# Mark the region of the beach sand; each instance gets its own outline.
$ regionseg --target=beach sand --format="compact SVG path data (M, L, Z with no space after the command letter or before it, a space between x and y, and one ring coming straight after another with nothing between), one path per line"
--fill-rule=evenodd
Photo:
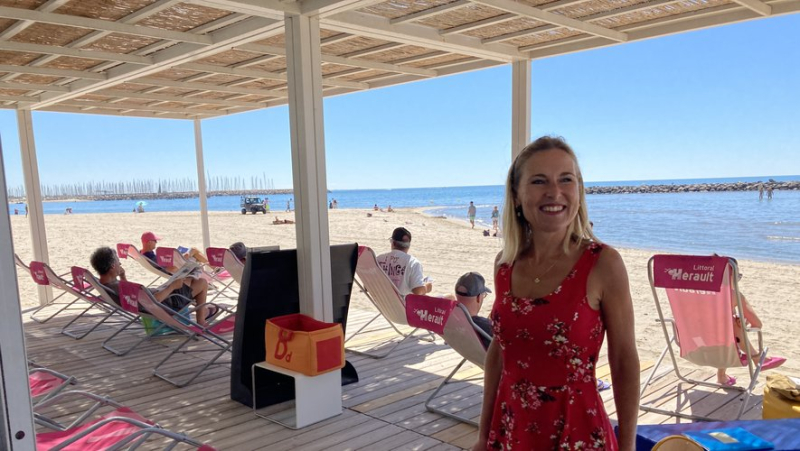
M492 269L495 257L500 250L501 242L498 238L484 237L478 227L472 231L466 222L426 216L415 210L399 210L395 213L372 212L373 217L367 217L367 210L329 210L330 240L332 244L356 242L373 248L378 254L389 250L388 238L395 227L404 225L413 235L410 252L422 262L425 274L434 278L434 294L451 293L458 276L469 271L477 271L484 275L490 288L494 288ZM203 247L199 212L148 213L51 215L45 217L51 267L58 273L68 272L72 265L89 267L89 255L97 246L127 242L140 246L140 234L145 231L152 231L163 238L160 244L167 246ZM790 358L783 368L784 373L800 375L800 341L795 337L800 320L800 265L794 265L740 260L740 269L745 275L739 285L764 323L764 340L772 355L780 355ZM291 213L276 212L265 215L242 215L237 212L210 212L211 245L225 247L238 240L249 246L280 245L282 249L295 248L295 227L291 225L272 225L273 218L295 219ZM640 358L651 360L656 359L665 344L661 326L655 322L657 315L647 277L647 260L656 252L634 249L619 249L628 268L636 319L636 333ZM11 216L15 250L26 263L33 258L28 224L25 216ZM37 305L36 288L29 276L23 274L18 278L23 309ZM147 283L153 279L132 260L122 260L130 280ZM372 308L365 296L354 289L351 306L359 308ZM483 310L488 314L494 298L490 295ZM731 375L743 374L742 370L732 370Z

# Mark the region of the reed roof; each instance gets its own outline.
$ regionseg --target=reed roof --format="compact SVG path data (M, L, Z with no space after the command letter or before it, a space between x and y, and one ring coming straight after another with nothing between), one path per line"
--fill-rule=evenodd
M800 12L800 0L312 0L0 0L0 108L28 108L45 111L191 119L212 117L281 105L288 101L283 13L318 13L321 27L323 94L335 95L453 74L524 60L530 60L759 18Z

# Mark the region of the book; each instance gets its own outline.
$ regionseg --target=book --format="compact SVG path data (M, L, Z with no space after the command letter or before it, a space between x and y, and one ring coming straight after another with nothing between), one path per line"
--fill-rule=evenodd
M763 439L749 432L742 428L737 427L735 428L725 428L685 432L682 434L700 445L706 450L711 451L734 451L767 450L774 449L774 445L770 442Z

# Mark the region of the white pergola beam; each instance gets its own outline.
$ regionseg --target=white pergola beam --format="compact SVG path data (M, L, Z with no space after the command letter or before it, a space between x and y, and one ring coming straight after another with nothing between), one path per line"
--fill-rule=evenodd
M168 88L203 90L213 92L220 92L244 95L255 95L277 97L288 97L288 93L283 91L264 89L237 87L233 84L219 85L214 85L206 83L199 83L184 81L176 81L151 77L143 77L143 78L132 80L129 83L156 85L161 89ZM210 76L206 74L201 74L205 77ZM247 82L253 81L249 79Z
M413 13L395 18L391 19L390 23L394 25L415 21L417 21L452 10L470 5L472 3L468 0L457 0L457 1L442 5L437 6Z
M352 11L331 16L323 20L326 29L342 32L357 34L380 39L425 47L438 50L505 62L510 62L516 59L525 59L525 55L517 51L516 47L500 44L494 44L482 45L479 39L463 35L441 36L436 28L412 24L391 24L389 19Z
M275 0L187 0L186 3L246 14L252 16L281 20L285 13L301 14L299 2Z
M377 4L385 2L387 0L301 0L301 13L308 15L317 15L323 17L345 11L350 10L355 10L368 7Z
M530 142L531 126L531 63L527 60L522 60L512 63L512 122L511 157L513 161L522 149Z
M114 103L89 102L70 100L66 100L58 104L68 107L79 108L90 108L105 109L121 111L131 110L182 115L188 118L193 118L196 116L215 115L224 114L226 111L218 110L193 110L186 108L168 107L164 107L145 105L129 105Z
M505 13L496 16L473 22L445 29L440 31L440 35L448 35L452 34L463 33L488 26L517 19L517 15L510 13Z
M24 52L51 55L65 56L102 61L106 60L110 61L123 62L140 65L153 65L153 60L149 57L101 51L91 51L55 46L36 44L7 41L0 41L0 50L16 52Z
M203 147L201 123L200 119L194 119L194 134L196 154L196 162L198 178L198 187L200 202L201 224L204 252L210 245L210 233L208 213L207 190L205 176Z
M25 20L27 21L20 21L13 24L0 33L0 40L9 40L13 37L33 24L35 22ZM36 8L37 11L46 12L52 12L72 0L49 0Z
M41 193L38 162L36 152L31 110L27 109L18 109L17 114L21 155L27 203L29 211L28 218L29 222L33 255L34 260L49 264L49 255L43 209L43 201ZM53 299L52 288L48 285L37 285L40 305L44 305Z
M372 69L419 75L425 77L434 77L437 75L435 71L391 64L377 62L368 60L331 55L322 54L321 58L323 63L327 63L357 67L368 69ZM285 56L285 50L278 47L255 44L249 44L236 47L236 49L255 53L261 53L269 55L276 55Z
M333 322L330 249L328 225L326 167L325 159L321 62L321 53L319 35L319 19L306 16L286 15L287 70L289 86L289 101L294 197L296 204L296 226L299 292L301 312L323 321Z
M112 33L116 33L182 42L187 42L208 45L213 43L209 37L195 34L147 27L91 18L31 10L19 8L0 6L0 17L17 20L22 20L96 30Z
M751 10L764 17L772 15L772 10L771 6L761 1L757 0L733 0L737 3Z
M151 100L165 102L173 102L222 106L231 107L246 107L259 108L263 107L263 102L235 102L218 99L207 99L188 96L173 96L154 93L144 93L109 89L92 93L95 95L118 97L123 97L135 99Z
M163 71L165 67L180 65L218 53L233 46L267 38L282 31L282 23L273 20L260 18L251 18L208 34L215 44L206 46L190 43L180 43L156 53L151 58L153 65L143 67L131 64L124 64L108 70L106 80L94 82L84 80L75 82L71 85L72 92L63 94L55 95L51 93L43 94L43 100L36 104L35 108L43 108L67 99L77 98L85 94L103 89L141 77L150 75Z
M624 33L557 14L533 7L511 0L472 0L473 2L508 12L560 26L577 31L602 37L619 42L624 42L629 39Z
M69 88L61 86L49 85L32 84L20 83L0 82L0 89L22 90L35 91L42 91L65 92L69 92Z
M642 40L750 20L761 17L752 11L735 5L723 5L711 9L687 12L678 17L666 17L643 23L627 25L619 28L628 34L630 41ZM595 38L575 37L554 42L528 46L530 58L536 59L614 45L608 41ZM771 3L772 15L776 16L800 12L800 0L788 0Z
M62 69L12 65L0 64L0 72L4 72L24 74L41 75L58 77L79 78L94 80L102 80L106 79L106 75L91 72L83 71Z
M224 111L210 112L204 113L199 111L194 113L175 113L147 111L136 109L124 109L108 110L103 107L85 106L81 107L69 106L73 104L68 102L68 105L60 104L37 111L100 115L127 117L160 118L164 118L186 120L192 120L197 118L204 119L226 115L230 113Z
M225 75L229 75L252 78L281 81L287 81L287 75L279 73L248 69L236 68L206 64L189 63L181 66L182 69L193 70L203 72L211 72ZM369 85L361 83L349 82L338 80L325 80L323 83L328 85L347 88L364 90L369 88Z

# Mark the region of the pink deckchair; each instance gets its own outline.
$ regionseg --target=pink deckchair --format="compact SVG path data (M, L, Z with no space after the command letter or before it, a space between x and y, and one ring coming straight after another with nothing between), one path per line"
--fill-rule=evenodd
M125 243L119 243L117 246L117 254L120 259L124 259L131 258L146 270L156 276L147 286L148 287L152 286L161 279L169 279L172 275L160 268L153 262L142 254L139 251L134 245Z
M76 266L72 266L71 270L73 281L73 286L85 286L90 287L83 291L75 290L75 294L85 301L90 304L82 312L70 321L62 328L61 333L75 339L82 339L95 330L101 325L108 322L111 317L115 315L120 316L120 320L129 320L130 316L115 303L104 290L93 293L89 293L89 289L93 291L98 287L103 287L87 269ZM99 310L102 313L99 320L95 320L89 327L77 322L93 309Z
M224 334L232 334L235 324L235 317L232 311L218 304L206 303L205 306L214 306L218 308L216 315L210 319L208 324L204 327L189 318L182 316L160 303L153 297L152 293L141 285L121 280L119 287L121 304L132 313L136 312L141 315L150 315L163 323L161 327L170 327L186 335L186 339L176 347L155 366L153 371L154 375L176 386L181 387L188 385L210 366L217 363L218 359L231 349L232 341L223 337ZM211 357L201 364L198 369L186 370L185 365L181 365L180 374L183 378L179 380L166 372L166 364L177 353L191 354L195 355L202 353L212 353ZM198 340L202 340L213 345L212 350L196 347L189 349L188 345ZM149 337L145 337L140 342L128 349L127 353ZM139 309L140 304L148 313L142 313Z
M481 338L491 342L491 337L472 321L470 314L464 305L454 300L410 294L405 297L407 312L407 319L411 326L425 329L442 336L447 344L463 358L424 403L427 410L474 426L479 426L477 422L468 417L434 406L434 401L438 394L446 385L454 383L472 382L483 378L473 378L458 380L453 380L455 375L467 361L483 369L487 350Z
M72 376L68 376L46 368L40 367L29 368L29 382L31 397L35 406L47 400L56 395L69 386L77 383L77 379Z
M184 444L204 451L214 449L184 435L165 430L152 421L145 418L130 409L119 404L108 398L104 398L84 392L68 392L63 395L81 394L97 400L100 407L113 406L114 410L92 421L84 422L90 415L85 415L68 427L58 427L50 420L39 414L35 414L36 424L56 430L52 432L37 433L36 438L36 448L41 451L54 451L58 450L71 451L136 449L141 446L153 446L145 443L154 435L166 437L168 445L159 444L166 449L172 449L178 444ZM47 404L54 404L57 399L53 397Z
M383 316L392 328L402 339L395 342L384 352L378 353L371 350L361 351L348 348L349 352L377 359L386 357L398 346L413 335L419 328L414 328L410 333L402 333L397 326L409 326L406 315L405 301L395 286L378 264L373 250L365 246L359 246L355 282L377 309L379 313L344 341L345 343L355 337L379 317ZM431 342L435 339L431 333L430 337L419 337L419 339ZM388 344L391 340L376 346L375 348Z
M238 291L229 286L235 281L226 270L216 273L201 267L200 274L209 284L210 289L213 283L219 284L222 288L218 288L216 294L208 302L212 302L229 289L238 296ZM186 258L182 255L178 249L167 247L158 247L156 250L157 262L159 266L166 267L172 267L170 266L181 267L187 263ZM210 259L209 266L213 266Z
M29 273L36 284L44 286L50 286L62 292L48 303L36 309L31 312L30 318L38 323L44 323L63 312L68 310L83 309L82 307L70 308L82 298L76 291L84 291L89 287L83 286L76 286L62 277L68 274L60 275L55 273L49 266L42 262L34 261L28 267L15 253L15 262L19 268ZM61 306L55 312L43 318L36 315L43 310L55 306ZM63 296L67 296L64 300L60 300Z
M642 387L642 395L652 381L666 354L670 355L677 378L685 382L715 388L729 388L743 392L744 396L736 418L740 418L745 409L767 357L767 349L764 348L760 329L752 328L745 329L743 343L737 344L735 339L733 315L744 318L744 310L738 288L738 268L733 258L712 256L656 255L648 263L649 278L659 318L667 344ZM717 368L733 368L747 366L751 382L746 387L730 386L689 378L681 374L672 344L678 345L680 357L696 365ZM643 403L640 409L695 420L713 420L714 418L693 415L674 410L660 409ZM672 314L672 318L666 318L657 294L661 289L666 294ZM759 357L755 363L751 359L742 357L753 355L749 332L757 333L758 353ZM672 324L671 335L666 323Z

